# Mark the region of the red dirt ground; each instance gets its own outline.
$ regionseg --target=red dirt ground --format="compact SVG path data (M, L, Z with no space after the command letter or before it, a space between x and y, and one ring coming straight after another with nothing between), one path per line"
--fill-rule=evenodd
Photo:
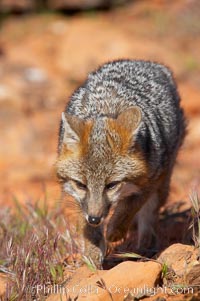
M198 186L200 166L199 148L200 136L200 84L199 80L200 70L200 26L198 21L200 16L200 6L198 1L176 1L172 5L164 1L133 1L128 5L109 12L97 12L83 13L72 17L49 13L38 15L13 16L8 18L2 23L1 30L0 85L0 133L1 137L0 160L0 199L2 204L12 203L12 196L17 197L21 203L29 199L36 200L43 197L44 191L44 185L49 203L55 203L59 198L59 188L54 178L53 165L56 159L58 129L60 116L70 94L83 81L87 73L106 61L119 58L138 58L162 62L171 67L177 80L183 106L189 121L188 135L179 157L172 181L172 189L169 202L175 202L184 201L184 209L189 207L188 196L193 186Z

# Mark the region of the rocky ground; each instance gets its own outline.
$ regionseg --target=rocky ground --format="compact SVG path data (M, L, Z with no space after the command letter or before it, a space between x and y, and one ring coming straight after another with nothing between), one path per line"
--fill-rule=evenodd
M71 93L86 77L87 73L106 61L121 58L131 58L151 60L162 62L171 67L174 72L182 99L182 103L188 119L188 134L183 147L179 155L172 180L171 194L166 205L161 211L160 233L162 249L175 242L191 242L188 232L188 217L191 206L189 196L192 190L199 191L200 166L200 49L200 1L147 1L130 1L127 5L119 7L109 11L87 11L72 15L48 12L38 14L10 15L1 17L0 56L0 179L0 206L13 206L13 197L18 199L20 203L45 199L51 207L61 203L59 187L55 178L53 166L56 158L58 131L60 116ZM128 241L120 250L131 250L131 246Z

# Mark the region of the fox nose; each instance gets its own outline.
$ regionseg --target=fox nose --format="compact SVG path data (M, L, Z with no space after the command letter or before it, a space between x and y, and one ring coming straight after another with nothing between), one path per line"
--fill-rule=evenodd
M93 226L98 226L99 225L101 221L101 217L93 216L88 216L88 223Z

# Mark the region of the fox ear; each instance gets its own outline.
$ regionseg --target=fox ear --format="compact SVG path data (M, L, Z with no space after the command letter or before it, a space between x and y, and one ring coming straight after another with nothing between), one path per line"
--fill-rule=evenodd
M136 106L132 106L134 107L129 108L121 113L117 118L117 122L119 125L124 127L127 128L128 132L129 130L131 135L132 134L136 132L141 122L142 116L140 108Z
M62 119L63 135L62 144L66 146L68 148L66 149L74 150L78 146L76 145L80 142L80 138L81 130L83 127L83 121L76 117L69 114L65 112L63 112L62 115Z

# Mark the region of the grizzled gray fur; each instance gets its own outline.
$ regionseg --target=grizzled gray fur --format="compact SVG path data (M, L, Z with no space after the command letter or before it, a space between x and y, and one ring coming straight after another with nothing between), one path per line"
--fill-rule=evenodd
M143 149L147 159L152 166L152 176L159 174L159 170L174 161L177 151L182 143L185 132L185 121L183 111L179 106L180 98L171 72L166 66L156 63L147 61L127 60L120 60L107 63L95 71L89 74L85 83L74 92L65 110L70 114L75 115L83 119L94 119L105 116L114 118L127 108L136 105L141 108L142 114L142 123L137 135L137 140ZM61 125L60 138L60 144L62 140L62 123Z

